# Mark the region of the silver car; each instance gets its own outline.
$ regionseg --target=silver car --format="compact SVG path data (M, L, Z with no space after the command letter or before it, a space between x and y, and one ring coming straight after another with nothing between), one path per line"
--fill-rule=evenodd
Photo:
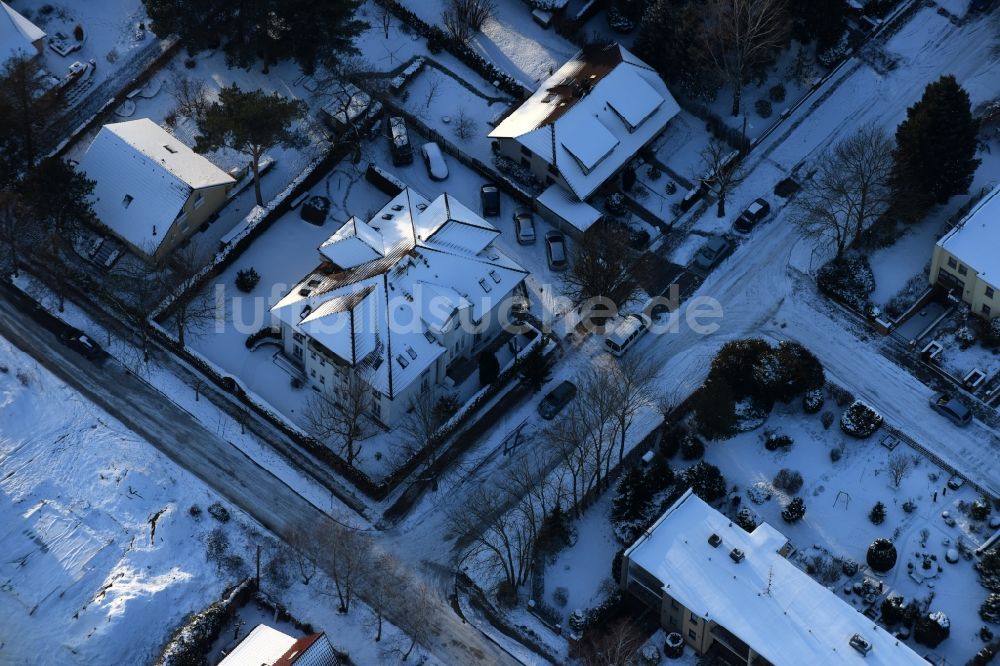
M517 243L525 245L536 243L536 237L533 216L529 208L519 207L515 212L513 217L515 228Z
M441 150L437 143L433 142L429 142L422 145L421 151L426 167L431 178L438 181L446 179L449 174L448 169Z
M717 265L729 250L731 246L728 240L719 236L715 236L710 239L699 251L694 257L693 264L696 268L707 272Z

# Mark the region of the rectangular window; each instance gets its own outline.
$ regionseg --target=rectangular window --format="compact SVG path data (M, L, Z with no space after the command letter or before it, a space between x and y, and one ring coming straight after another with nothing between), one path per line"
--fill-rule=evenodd
M991 287L986 287L985 290L985 296L988 298L992 299L994 296L994 289Z
M693 625L697 625L698 623L698 619L693 614L689 616L689 622Z
M988 316L990 316L991 312L991 309L989 305L983 304L981 307L981 311L983 315Z
M669 616L668 623L670 627L676 627L677 625L676 617L672 616Z
M530 149L523 145L521 145L520 148L520 153L525 156L531 156L531 152Z
M955 258L953 257L949 257L947 261L947 265L951 268L953 269L957 268L957 262Z
M194 206L196 209L200 207L204 202L204 198L202 194L202 193L199 192L196 197L194 202Z
M697 636L694 630L689 630L688 635L690 639L695 641L697 640Z
M293 356L301 360L303 356L303 351L301 347L299 346L293 346Z
M310 376L314 378L316 377L316 371L315 369L311 369L310 372Z
M968 271L966 266L961 264L960 264L958 268L958 273L963 276L967 275Z
M671 607L675 609L679 608L678 607L676 600L672 599L671 600Z
M325 384L325 376L322 376L322 374L319 378L321 384Z
M528 168L530 169L531 165L531 164L530 160L524 157L521 157L520 162L520 163L523 167Z

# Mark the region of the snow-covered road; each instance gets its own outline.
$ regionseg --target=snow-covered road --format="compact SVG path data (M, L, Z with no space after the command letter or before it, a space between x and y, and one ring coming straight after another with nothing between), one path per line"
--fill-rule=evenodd
M40 364L156 447L174 462L198 477L221 495L241 508L272 532L286 540L292 535L322 532L331 519L286 484L175 405L110 359L102 365L94 364L61 344L53 334L40 328L29 316L15 308L4 295L0 293L0 335L36 359ZM441 597L434 606L427 608L427 622L433 626L432 638L425 647L445 663L480 663L517 664L515 660L488 640L476 629L462 621ZM400 608L386 608L386 615L391 621Z

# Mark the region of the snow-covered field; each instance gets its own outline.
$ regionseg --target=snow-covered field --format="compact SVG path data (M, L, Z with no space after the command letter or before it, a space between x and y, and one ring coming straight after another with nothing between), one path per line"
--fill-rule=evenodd
M229 505L234 520L224 527L204 511L219 498L191 474L176 466L124 426L54 378L30 358L0 338L0 553L0 623L4 627L0 647L0 662L70 664L117 663L149 663L182 617L212 602L235 578L206 559L205 536L218 526L245 552L236 523L247 519ZM203 510L198 520L188 513L195 504Z

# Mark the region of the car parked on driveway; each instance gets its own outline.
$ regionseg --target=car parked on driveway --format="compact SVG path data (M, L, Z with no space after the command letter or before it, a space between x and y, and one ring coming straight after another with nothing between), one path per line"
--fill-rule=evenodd
M577 393L577 389L576 385L569 381L563 381L545 396L540 402L537 409L544 420L552 420L568 403L574 399Z
M694 267L706 272L710 270L719 263L731 247L729 241L720 236L714 236L701 248L695 256L692 263Z
M484 217L497 216L500 214L500 193L498 187L488 183L481 186L480 192L482 212Z
M545 235L546 252L549 268L554 271L562 271L566 269L568 265L565 236L560 231L548 231Z
M101 347L88 336L81 331L72 327L67 326L59 335L61 341L68 347L78 352L87 358L95 361L103 358L106 354Z
M973 417L970 409L956 398L946 393L940 392L933 395L930 401L930 406L936 411L949 419L959 426L967 426L972 420Z
M389 117L388 126L388 135L390 142L390 149L393 166L401 166L411 164L413 160L412 148L409 141L408 133L404 118L397 116Z
M525 245L536 243L536 237L533 216L531 210L525 207L519 207L515 212L513 216L517 243Z
M759 197L747 207L740 215L734 223L734 229L739 232L744 233L748 233L770 213L770 207L767 201Z
M440 181L446 179L449 174L447 166L442 151L436 142L429 142L422 145L421 151L426 167L431 178Z

